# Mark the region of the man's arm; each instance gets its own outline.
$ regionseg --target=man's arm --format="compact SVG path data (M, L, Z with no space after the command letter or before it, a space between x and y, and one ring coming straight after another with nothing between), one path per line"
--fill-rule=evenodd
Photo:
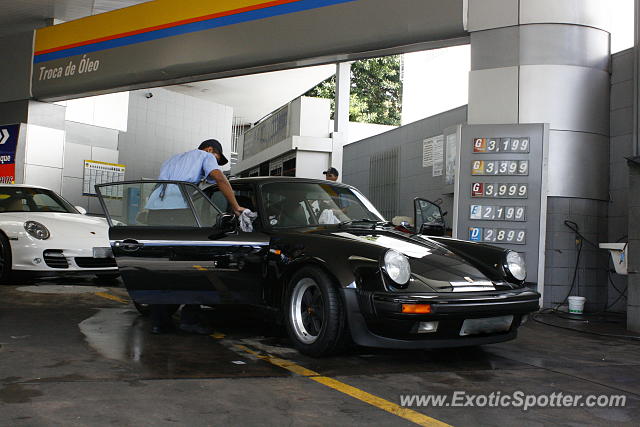
M237 201L234 194L233 190L229 182L226 177L220 169L215 169L208 175L217 182L218 187L225 197L229 203L232 209L239 217L246 208L240 206Z

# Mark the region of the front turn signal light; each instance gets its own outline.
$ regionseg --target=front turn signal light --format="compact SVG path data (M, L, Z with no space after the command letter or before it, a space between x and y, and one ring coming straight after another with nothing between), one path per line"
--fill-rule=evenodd
M431 305L429 304L402 304L402 313L419 314L426 314L431 313Z

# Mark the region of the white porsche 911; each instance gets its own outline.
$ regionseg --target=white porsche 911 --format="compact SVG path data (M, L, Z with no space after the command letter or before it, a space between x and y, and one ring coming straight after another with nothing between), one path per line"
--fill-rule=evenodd
M65 273L88 273L110 278L117 276L117 267L110 248L108 234L108 224L104 218L86 216L83 208L73 206L53 191L42 187L19 185L0 185L0 282L7 282L13 273L24 272L38 276Z

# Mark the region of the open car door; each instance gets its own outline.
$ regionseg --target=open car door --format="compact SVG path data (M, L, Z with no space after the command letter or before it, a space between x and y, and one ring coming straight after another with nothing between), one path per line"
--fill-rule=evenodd
M245 303L252 304L261 302L261 265L268 250L268 237L259 233L239 233L235 216L222 213L194 184L172 181L150 181L145 180L113 183L95 186L110 226L109 235L114 255L127 290L134 301L145 304L193 304L214 305L222 303Z
M428 200L420 198L416 198L414 201L414 223L416 228L416 232L423 235L440 236L445 236L445 228L444 215L441 210L440 206Z

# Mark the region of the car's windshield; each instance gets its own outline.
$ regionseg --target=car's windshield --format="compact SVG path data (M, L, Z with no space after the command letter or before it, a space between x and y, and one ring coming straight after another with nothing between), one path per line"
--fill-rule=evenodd
M48 212L79 213L74 207L59 196L53 191L45 189L21 187L0 187L0 212Z
M383 217L369 201L358 192L349 188L327 183L306 183L285 182L265 184L262 188L261 194L263 199L267 224L273 228L288 227L303 227L321 224L337 224L352 221L366 220L370 222L384 221Z

